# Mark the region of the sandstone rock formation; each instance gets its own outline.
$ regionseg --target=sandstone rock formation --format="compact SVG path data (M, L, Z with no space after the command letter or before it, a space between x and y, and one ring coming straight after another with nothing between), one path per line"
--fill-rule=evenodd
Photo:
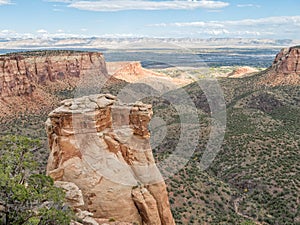
M163 74L154 72L150 70L143 68L140 62L108 62L107 65L108 73L112 75L112 76L126 81L130 83L133 83L140 80L144 79L148 77L157 77L167 79L165 78L169 79L168 77Z
M64 52L48 51L44 52L31 52L0 56L0 97L31 95L38 85L58 81L65 80L69 78L78 78L96 71L97 73L107 74L106 67L103 55L101 53L91 52Z
M157 72L147 69L143 68L140 62L107 62L107 66L108 74L118 79L123 80L130 83L143 83L146 81L157 80L174 84L174 86L183 86L188 84L192 82L192 80L188 78L184 77L179 78L175 78L165 75L167 74ZM182 73L184 73L183 70Z
M57 51L39 51L35 52L28 52L11 54L0 56L0 108L1 106L0 118L14 116L19 113L37 113L52 110L59 102L55 94L58 91L71 90L78 86L83 88L93 86L107 86L121 82L114 78L108 76L104 58L101 53L93 52Z
M300 46L295 46L297 47L293 47L282 49L280 53L277 54L274 61L272 66L269 71L267 76L266 77L262 79L262 83L273 86L282 85L299 85L300 83Z
M228 74L228 77L233 78L240 78L253 73L258 72L258 70L252 67L244 66L243 67L239 67L235 69L235 70Z
M276 72L286 74L295 74L293 73L300 75L300 46L298 47L294 47L282 49L283 50L279 53L277 55L274 61L273 66L274 67Z
M74 208L92 213L95 218L113 219L120 221L149 225L168 225L175 224L171 213L166 186L155 164L149 140L150 135L147 127L152 115L152 107L139 102L132 104L122 104L112 95L95 95L76 99L63 101L61 106L49 114L46 124L51 152L48 160L47 172L54 180L73 183L79 188L83 195L84 206L73 205Z
M65 191L66 195L65 197L66 203L71 207L75 207L73 208L79 207L84 205L84 202L82 193L80 189L75 184L70 182L56 181L55 184L55 186L61 188Z

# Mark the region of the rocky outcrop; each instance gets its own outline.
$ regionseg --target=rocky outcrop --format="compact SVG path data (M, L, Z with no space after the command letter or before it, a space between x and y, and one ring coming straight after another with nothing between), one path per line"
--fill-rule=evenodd
M61 51L42 51L11 54L0 56L0 105L1 109L0 118L8 118L18 116L18 114L37 113L49 111L56 107L59 102L55 93L68 90L73 90L78 87L88 90L109 86L120 83L120 81L115 78L108 77L106 66L103 55L96 52L80 52L59 50Z
M229 72L228 77L233 78L240 78L245 76L251 74L258 72L258 70L252 67L244 66L243 67L239 67L234 70L230 73Z
M143 68L140 62L108 62L107 65L108 73L114 77L119 79L124 80L130 83L133 83L149 77L157 77L165 79L171 79L163 74L154 72L150 70Z
M292 48L281 49L283 50L279 53L277 55L275 59L272 67L274 68L276 72L286 74L296 74L300 75L300 47L290 47Z
M169 225L174 224L170 208L166 186L155 164L150 145L148 125L152 115L152 107L139 102L132 104L122 104L112 95L94 95L76 99L63 101L60 107L50 113L49 118L46 123L50 149L51 149L47 168L47 172L54 180L73 183L79 188L83 195L84 205L80 206L72 205L76 208L92 213L95 218L103 218L147 225Z
M184 86L194 81L191 76L184 73L184 71L180 71L181 74L180 77L173 77L166 74L170 73L166 70L163 70L166 72L158 72L143 68L140 62L107 62L107 66L108 74L114 78L125 81L129 83L147 83L149 82L153 84L154 81L163 82L167 83L172 84L176 87ZM174 70L173 68L169 68L169 70ZM178 70L178 68L175 69Z
M0 56L0 97L7 97L16 96L31 95L37 87L39 85L43 85L49 82L61 81L84 76L94 72L100 73L105 75L107 74L106 67L103 55L101 53L91 52L56 51L43 51L41 52L32 52L22 53Z
M64 190L66 195L65 198L66 203L71 207L75 208L78 207L83 206L84 204L83 196L81 190L75 184L70 182L56 181L55 184L55 186Z
M300 47L296 47L286 48L281 50L281 52L277 54L274 61L272 66L269 70L266 77L263 78L261 83L272 86L285 85L299 85L300 83Z

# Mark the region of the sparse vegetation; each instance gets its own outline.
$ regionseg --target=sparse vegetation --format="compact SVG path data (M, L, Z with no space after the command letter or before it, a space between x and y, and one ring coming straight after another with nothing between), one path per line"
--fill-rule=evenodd
M197 167L207 143L211 123L208 104L205 95L196 83L190 84L184 88L198 109L201 130L201 134L190 133L190 135L199 135L199 143L188 164L177 173L166 181L170 195L170 201L176 224L233 224L251 225L257 223L275 225L283 224L290 225L299 224L300 218L299 203L300 169L299 164L300 116L300 105L299 86L287 86L269 87L258 84L258 78L266 72L260 72L256 75L239 79L220 79L220 84L224 90L227 107L227 127L224 142L216 159L208 170L202 171ZM170 155L177 144L180 137L180 120L174 107L162 98L150 98L142 100L153 104L155 116L163 118L167 125L167 135L154 150L156 160L161 161ZM42 164L39 171L44 169L47 156L46 138L43 123L46 118L46 114L42 115L28 115L0 124L2 135L13 134L18 134L41 139L43 146L34 152L35 157L39 157ZM54 93L60 98L73 97L74 92L71 90ZM116 95L121 87L107 87L101 92L111 92ZM143 87L143 91L151 91ZM184 105L184 101L177 103Z
M17 53L18 56L28 57L37 56L50 56L62 54L71 54L84 52L86 51L74 50L63 50L57 49L59 50L44 50L26 51L21 51ZM16 56L16 52L15 54L14 52L12 53L8 53L1 56Z

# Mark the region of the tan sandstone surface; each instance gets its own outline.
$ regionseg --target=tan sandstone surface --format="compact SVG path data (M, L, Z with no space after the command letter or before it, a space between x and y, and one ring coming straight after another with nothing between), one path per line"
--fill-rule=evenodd
M235 70L228 74L228 77L233 78L240 78L250 74L258 72L258 70L252 67L244 66L243 67L239 67L235 69Z
M170 225L175 224L171 213L166 186L155 163L150 145L150 135L147 127L152 115L152 107L139 102L131 104L122 104L112 95L94 95L75 99L65 100L60 107L50 113L49 118L46 123L50 149L51 149L47 169L47 173L56 181L68 183L59 183L63 188L70 187L73 191L67 195L67 200L73 196L77 200L70 204L73 208L91 213L92 217L96 220L100 218L133 223L148 225ZM83 198L83 202L77 197L81 191Z
M154 79L158 80L162 82L168 82L173 84L178 87L186 85L192 82L192 80L191 79L183 78L174 78L170 77L163 73L156 72L148 69L143 68L140 62L107 62L107 66L108 74L112 76L121 80L125 80L126 82L133 83L143 83L143 82L147 83L148 80Z

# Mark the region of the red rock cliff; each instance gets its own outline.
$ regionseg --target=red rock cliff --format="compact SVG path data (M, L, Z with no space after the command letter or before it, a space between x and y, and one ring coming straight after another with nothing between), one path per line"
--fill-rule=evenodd
M166 186L155 164L150 145L150 135L147 128L152 114L152 107L143 103L125 104L120 103L113 95L94 95L76 99L64 100L62 105L51 113L46 124L51 152L49 158L47 169L48 173L54 180L73 183L79 188L83 195L83 204L74 206L75 208L93 213L94 218L112 218L122 221L146 225L171 225L175 224L171 213Z
M96 70L98 73L107 74L105 61L102 53L90 52L53 51L46 51L44 52L32 52L22 53L0 56L0 97L6 97L28 95L32 94L38 85L42 85L48 82L62 81L83 76Z
M281 50L277 55L273 63L266 76L262 78L261 83L268 85L274 86L281 85L299 85L300 83L300 47L289 47L291 48L286 48Z
M294 73L296 74L300 74L300 47L293 47L284 49L279 53L278 53L274 61L273 66L276 72L286 74L290 74Z

